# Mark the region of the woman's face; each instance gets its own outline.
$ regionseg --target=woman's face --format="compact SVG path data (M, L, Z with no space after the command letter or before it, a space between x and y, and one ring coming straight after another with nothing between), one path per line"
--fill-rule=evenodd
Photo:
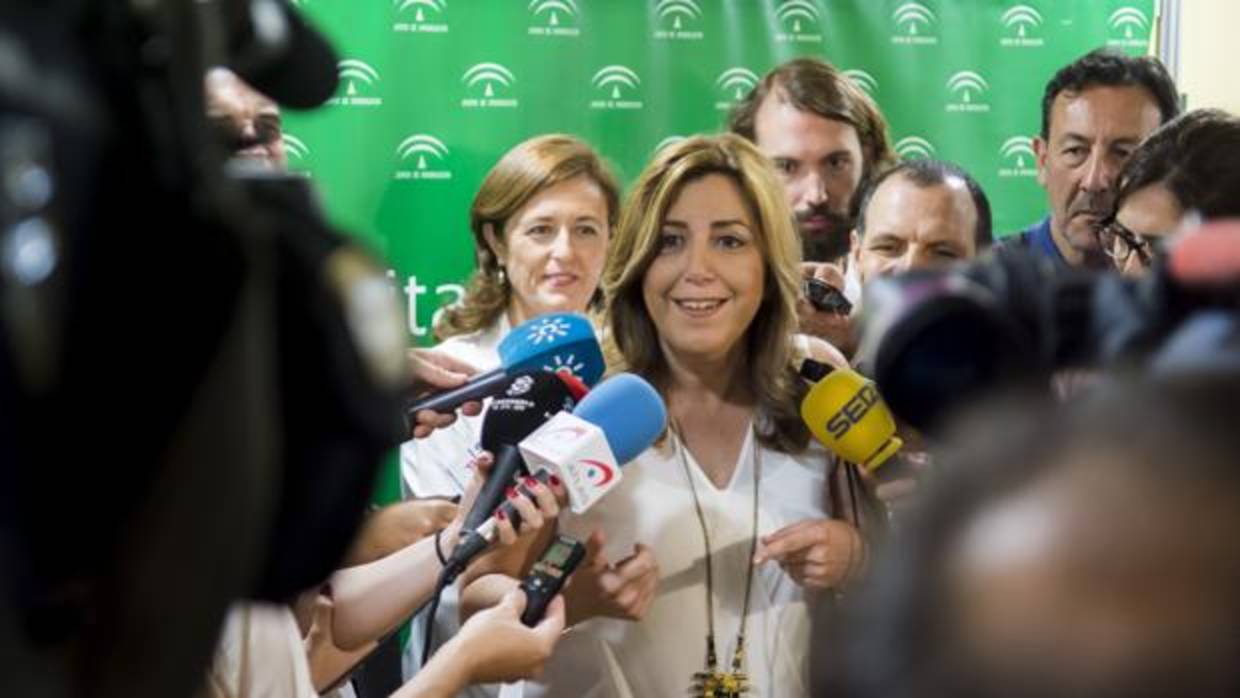
M658 254L644 276L642 288L645 305L659 335L664 351L684 359L725 359L738 348L763 299L766 266L755 237L760 233L736 183L727 175L711 174L685 185L669 209L661 229Z
M1139 241L1151 243L1156 239L1175 232L1179 226L1184 213L1176 196L1162 184L1152 184L1135 191L1125 197L1117 211L1113 225L1128 230ZM1128 243L1117 236L1112 243L1112 255L1121 272L1127 275L1140 275L1146 267ZM1152 248L1147 245L1146 249L1152 253Z
M583 312L597 288L604 264L609 234L607 200L598 184L590 177L580 176L549 187L534 196L505 223L501 245L488 229L487 239L505 270L513 291L509 309L510 320L514 325L545 312Z

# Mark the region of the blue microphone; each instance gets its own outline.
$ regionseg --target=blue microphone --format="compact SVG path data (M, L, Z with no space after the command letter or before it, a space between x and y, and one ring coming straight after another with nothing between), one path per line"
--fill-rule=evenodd
M554 313L536 317L513 328L497 347L501 362L499 368L473 378L461 386L423 399L407 406L407 414L412 419L421 409L450 414L465 403L495 396L507 389L510 378L518 374L539 371L570 373L587 386L593 386L602 375L605 365L600 347L591 325L583 315L570 313Z
M574 416L592 424L601 430L619 466L625 465L651 446L666 427L667 417L665 404L655 389L645 380L633 374L620 373L602 382L583 398L572 412ZM462 530L462 536L445 569L446 577L449 581L455 578L471 559L487 548L495 539L495 518L491 517L475 530ZM609 468L611 464L566 462L555 464L565 471ZM520 525L521 517L511 503L505 501L499 508L515 527ZM534 477L545 485L551 474L551 469L542 469ZM583 477L595 480L596 473L583 473ZM529 491L522 485L519 490L528 497Z
M659 394L647 381L632 373L620 373L609 378L597 386L580 401L572 414L599 427L603 432L618 463L622 465L632 460L651 445L666 428L667 414L664 402Z

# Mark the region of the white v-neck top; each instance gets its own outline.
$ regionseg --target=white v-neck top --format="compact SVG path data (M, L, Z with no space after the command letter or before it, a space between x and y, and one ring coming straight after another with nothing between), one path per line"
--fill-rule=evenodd
M560 641L541 685L526 681L524 695L582 698L642 698L688 695L693 673L705 669L707 618L704 543L691 492L677 451L680 443L673 437L662 447L650 448L624 469L622 483L583 515L561 514L561 531L584 541L593 529L601 528L608 538L604 551L612 563L631 555L638 541L651 547L659 564L660 578L656 598L643 622L594 619L576 626ZM720 490L707 478L690 453L685 452L712 542L716 644L720 669L729 670L743 604L752 526L753 448L758 445L761 464L758 527L759 537L806 518L824 518L828 514L825 484L826 452L816 444L798 457L777 452L756 443L751 429L743 445L731 484ZM753 696L778 698L808 694L809 615L803 590L772 561L755 568L746 639L746 665Z

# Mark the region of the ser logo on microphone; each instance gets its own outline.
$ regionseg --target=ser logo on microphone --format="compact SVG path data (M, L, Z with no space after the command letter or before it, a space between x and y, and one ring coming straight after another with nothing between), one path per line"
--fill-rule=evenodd
M875 387L871 384L867 384L827 421L826 428L836 440L842 439L852 427L863 419L875 403L879 402L879 395Z

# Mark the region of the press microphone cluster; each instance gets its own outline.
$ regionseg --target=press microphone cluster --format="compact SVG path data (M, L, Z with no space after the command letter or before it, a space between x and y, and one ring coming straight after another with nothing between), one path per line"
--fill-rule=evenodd
M520 324L509 332L498 347L500 367L471 379L461 386L414 402L405 409L410 420L422 409L449 414L466 403L500 395L507 389L512 378L520 374L540 371L569 373L588 386L594 385L602 376L605 366L600 346L589 321L583 315L571 313L553 313L539 316Z
M570 508L576 513L583 513L621 481L621 468L650 446L666 427L667 418L665 404L651 385L636 375L622 373L607 379L584 397L571 412L559 412L522 440L515 449L507 448L503 457L498 456L487 485L494 479L501 494L523 472L531 473L537 481L546 484L554 474L566 487ZM449 584L472 559L494 542L496 535L495 511L499 510L518 527L521 515L506 501L501 504L482 507L481 525L470 526L468 517L460 540L443 572ZM519 490L529 496L529 490L521 485Z
M554 475L566 486L571 509L580 514L621 482L620 468L648 448L666 428L667 419L666 408L661 398L650 384L635 375L624 373L609 378L584 396L571 412L558 412L514 446L506 443L502 446L483 490L494 489L487 499L502 499L502 494L521 472L532 472L535 479L544 484ZM434 618L442 590L456 579L470 561L493 543L497 535L494 514L500 508L516 527L520 525L520 516L508 501L496 504L476 506L471 511L458 543L440 574L435 594L430 604L429 615ZM427 623L423 647L423 664L429 661L434 623ZM480 525L468 526L471 519L483 518ZM522 484L519 490L528 497L531 493ZM484 433L484 448L489 437Z
M494 462L472 508L467 514L463 524L463 530L474 530L490 517L503 500L506 489L524 468L518 444L559 412L573 409L589 390L570 374L537 371L518 374L509 380L504 391L492 399L482 423L479 447L493 454Z

